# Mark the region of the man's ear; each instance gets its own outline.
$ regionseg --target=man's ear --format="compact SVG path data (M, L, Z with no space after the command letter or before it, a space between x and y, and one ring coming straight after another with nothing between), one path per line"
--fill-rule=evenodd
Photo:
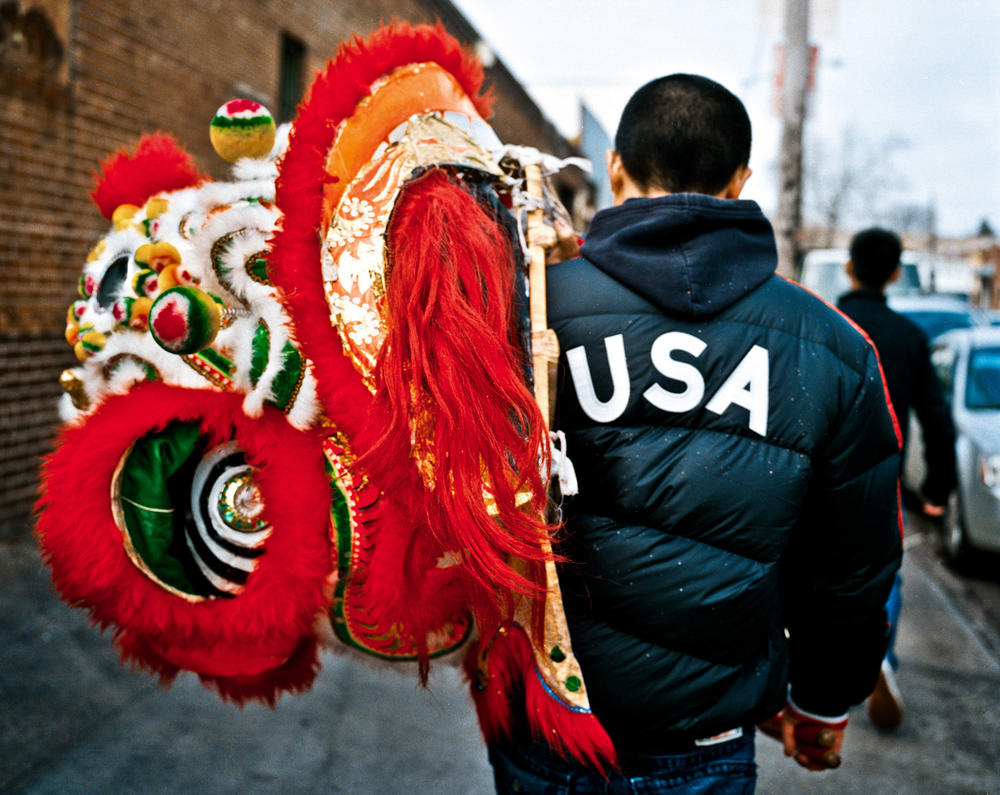
M625 172L620 155L616 150L610 149L605 152L606 167L609 179L609 183L614 203L616 206L622 202L618 199L622 195L625 182Z
M855 280L856 278L854 266L852 259L848 259L844 266L844 270L850 279Z
M717 194L718 198L729 199L738 199L747 181L751 175L753 171L746 165L738 168L733 174L730 181L721 193Z

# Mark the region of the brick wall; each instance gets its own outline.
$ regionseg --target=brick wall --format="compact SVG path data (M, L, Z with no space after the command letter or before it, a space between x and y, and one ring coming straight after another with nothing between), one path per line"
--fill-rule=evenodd
M367 33L382 20L441 21L464 42L476 41L477 33L447 0L367 0L363 3L336 3L325 0L164 0L148 5L108 0L0 0L0 253L0 536L23 525L33 496L37 458L45 452L56 421L59 373L76 362L63 338L64 320L85 255L107 227L88 198L92 173L101 159L120 147L133 145L141 133L159 129L172 133L212 176L224 177L229 169L211 149L207 127L217 107L236 96L251 97L277 112L282 34L293 36L306 47L304 86L351 32ZM496 127L501 139L567 155L568 147L499 61L486 74L498 94Z
M0 334L0 361L4 362L0 375L0 480L3 486L0 496L0 539L23 531L25 516L36 495L37 487L36 471L40 456L50 451L55 426L58 420L56 406L62 391L57 380L61 371L77 363L61 332L53 334Z

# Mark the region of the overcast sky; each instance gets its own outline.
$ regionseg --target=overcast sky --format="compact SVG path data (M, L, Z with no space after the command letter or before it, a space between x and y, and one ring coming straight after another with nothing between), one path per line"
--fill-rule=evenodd
M1000 0L813 0L812 41L820 47L817 82L805 133L814 150L829 153L822 167L832 169L848 128L861 149L876 150L892 137L906 141L886 159L891 175L878 199L886 206L907 203L936 206L939 234L970 235L984 216L1000 232ZM774 47L780 40L779 0L454 0L501 60L526 87L555 125L570 138L578 133L580 100L584 100L612 136L621 110L631 93L649 79L673 72L698 72L721 82L743 99L751 116L755 137L751 165L755 172L744 195L760 202L767 213L775 210L780 120L773 111Z

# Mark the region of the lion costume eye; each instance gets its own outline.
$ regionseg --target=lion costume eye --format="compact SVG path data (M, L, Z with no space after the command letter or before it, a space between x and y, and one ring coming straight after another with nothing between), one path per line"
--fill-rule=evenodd
M101 279L97 292L97 303L102 309L109 310L121 295L123 286L126 280L129 264L129 256L122 254L115 258L113 262L109 265Z

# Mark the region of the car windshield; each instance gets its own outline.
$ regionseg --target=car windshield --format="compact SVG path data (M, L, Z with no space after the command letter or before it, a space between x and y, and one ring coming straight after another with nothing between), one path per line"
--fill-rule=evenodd
M972 351L968 367L968 372L965 401L968 409L1000 409L1000 348L980 348Z
M896 280L888 284L886 290L887 294L894 294L907 295L920 294L921 290L921 286L918 268L915 264L909 263L901 263L900 268L900 275Z

